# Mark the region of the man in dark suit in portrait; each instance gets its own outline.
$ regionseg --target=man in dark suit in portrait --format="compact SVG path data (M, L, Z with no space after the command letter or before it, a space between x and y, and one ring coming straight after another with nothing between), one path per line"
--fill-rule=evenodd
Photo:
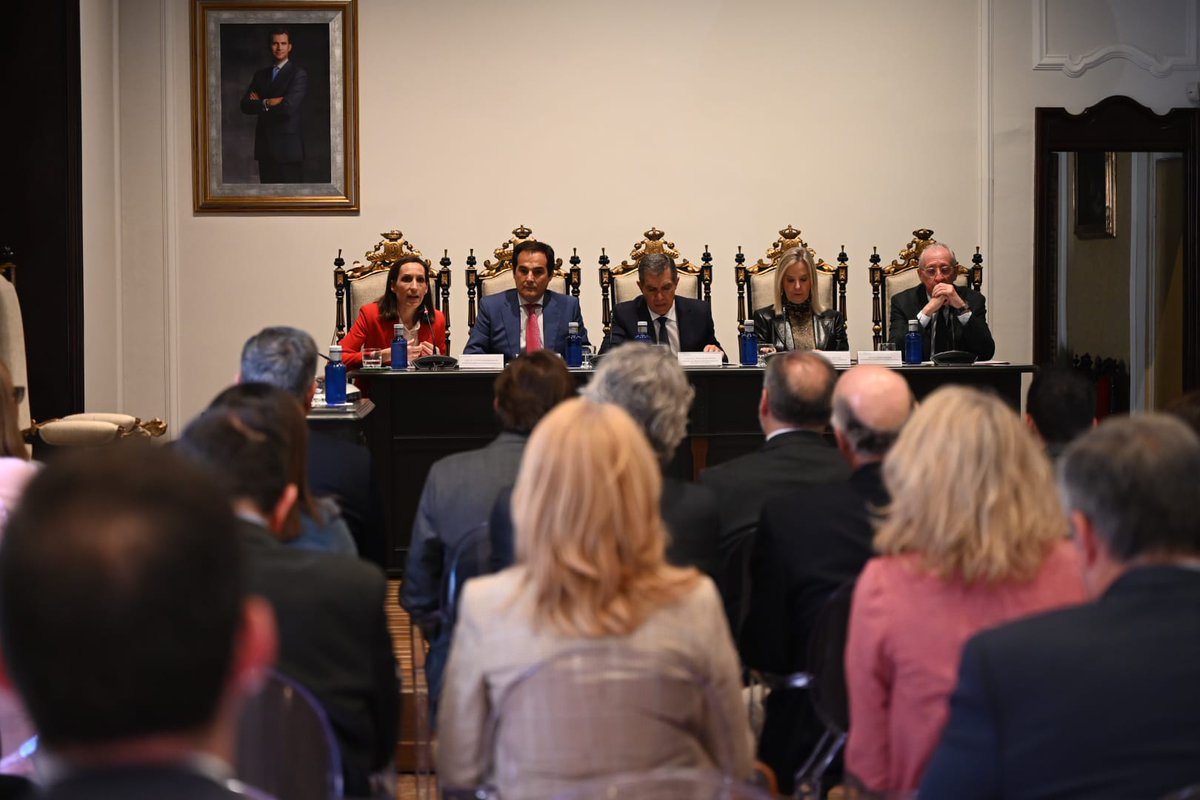
M954 286L959 266L953 251L942 243L929 244L921 253L917 264L920 285L894 295L891 301L889 321L889 339L898 349L902 349L910 320L918 320L923 340L923 359L928 360L932 354L953 350L962 350L972 353L980 360L992 359L996 347L987 323L985 297L971 288Z
M509 359L519 354L544 349L553 350L565 356L569 322L577 322L584 344L588 343L587 333L577 298L549 290L548 286L555 263L554 248L542 242L527 240L514 246L512 258L515 289L481 298L477 317L464 350L466 354L501 354Z
M302 183L302 164L304 157L301 111L307 89L308 77L306 71L289 59L293 46L288 29L271 30L269 42L274 65L256 72L240 104L243 114L257 116L254 157L259 162L260 183Z
M1158 797L1200 782L1200 545L1200 524L1195 513L1200 501L1200 439L1180 421L1165 415L1110 419L1069 446L1058 463L1059 488L1081 558L1085 584L1094 602L1042 614L978 634L964 648L947 726L919 790L922 798L1047 798L1101 800L1108 798Z
M849 474L845 462L825 435L830 422L831 404L837 374L828 360L810 351L793 350L769 358L758 408L759 423L767 440L758 451L706 469L699 480L716 493L721 516L720 547L724 566L722 590L735 636L746 607L748 556L764 502L807 483L822 483L846 478Z
M346 796L368 797L391 781L399 718L399 693L393 647L385 607L387 589L384 575L376 566L349 556L286 547L280 539L296 521L297 486L289 481L286 421L278 418L277 409L294 405L262 396L263 384L244 384L225 390L209 409L190 423L175 446L180 452L208 470L222 483L238 517L238 530L249 567L249 588L272 603L278 623L280 651L278 669L312 692L326 712L340 745Z
M643 297L618 304L613 311L611 332L602 347L602 353L636 337L638 321L649 323L648 332L654 343L669 346L672 352L724 352L715 336L714 323L709 305L703 301L677 296L678 274L676 263L671 257L658 253L651 253L642 257L638 263L638 285Z
M38 797L54 800L153 798L220 800L242 798L231 771L237 722L244 699L253 694L276 654L275 622L268 602L247 593L244 563L229 502L212 479L168 449L137 443L68 454L34 479L8 524L0 553L0 643L5 657L0 682L18 691L39 732L39 751L55 760Z
M754 541L750 565L750 602L739 644L745 665L769 674L784 675L805 670L807 646L814 623L827 598L841 585L857 576L872 555L873 515L889 501L882 477L882 462L915 404L907 384L899 374L880 366L860 365L843 374L834 390L832 420L838 449L852 471L847 479L820 484L809 484L766 501ZM794 774L820 737L822 728L812 711L809 698L802 692L775 691L767 698L765 722L757 755L777 772L781 790L790 792Z

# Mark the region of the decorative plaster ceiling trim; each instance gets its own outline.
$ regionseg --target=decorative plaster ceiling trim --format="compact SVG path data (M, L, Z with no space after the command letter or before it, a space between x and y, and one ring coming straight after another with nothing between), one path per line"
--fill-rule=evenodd
M1178 69L1200 69L1197 41L1200 32L1197 25L1199 0L1187 0L1185 7L1185 18L1178 30L1185 32L1184 53L1180 55L1155 55L1135 45L1126 43L1115 43L1098 47L1082 54L1050 52L1048 9L1051 0L1034 0L1034 70L1058 70L1073 78L1079 77L1089 70L1112 59L1123 58L1159 78L1166 77Z

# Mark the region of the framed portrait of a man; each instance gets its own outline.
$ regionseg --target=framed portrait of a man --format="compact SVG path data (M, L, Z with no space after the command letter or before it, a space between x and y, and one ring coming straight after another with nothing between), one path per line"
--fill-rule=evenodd
M192 0L193 190L195 211L306 212L358 212L359 202L357 106L357 0L325 0L306 2Z

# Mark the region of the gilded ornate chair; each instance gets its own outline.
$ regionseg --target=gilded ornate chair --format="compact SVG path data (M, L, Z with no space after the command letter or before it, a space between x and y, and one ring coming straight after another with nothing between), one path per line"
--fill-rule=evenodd
M817 257L815 252L801 237L801 231L790 225L779 231L779 237L767 250L765 259L761 258L753 265L744 266L745 258L740 249L736 257L735 277L738 293L738 323L740 332L743 321L751 317L755 310L772 303L776 270L783 253L794 247L803 247L811 255L816 267L816 273L813 278L822 307L841 313L843 321L846 317L846 287L848 275L848 257L843 247L837 258L838 264L834 266Z
M599 272L602 295L602 317L605 338L610 333L612 310L619 303L634 299L642 294L637 285L639 263L646 254L657 253L667 255L676 261L678 276L677 294L702 300L711 303L712 257L707 248L701 258L702 266L696 266L686 259L681 257L673 242L665 240L663 231L653 227L643 234L644 238L632 247L629 261L622 261L620 266L609 268L610 260L602 249Z
M347 271L340 253L335 262L334 277L336 312L334 342L340 341L356 318L362 306L377 300L385 290L388 271L396 260L408 256L418 256L429 268L432 264L421 252L405 239L401 231L395 229L381 233L382 238L373 250L365 253L366 264L356 260ZM436 309L442 311L446 319L447 350L450 345L450 313L449 294L451 282L450 260L445 250L438 270L433 271L433 284L429 287Z
M880 266L880 256L875 252L870 258L870 280L872 288L872 328L874 349L878 350L884 342L888 341L890 304L893 296L919 284L917 268L920 255L929 245L940 244L933 237L933 230L922 228L913 231L914 238L900 251L898 257L885 267ZM982 284L982 257L977 246L969 268L960 263L955 284L979 291Z
M479 300L490 295L500 293L514 287L512 255L515 247L524 241L538 241L532 234L532 230L522 225L512 230L512 236L493 251L496 261L484 260L482 271L476 269L476 261L472 249L467 260L466 279L468 298L468 326L473 327L476 318ZM580 286L580 259L574 253L570 260L571 268L564 272L562 258L556 258L553 264L549 290L578 297Z

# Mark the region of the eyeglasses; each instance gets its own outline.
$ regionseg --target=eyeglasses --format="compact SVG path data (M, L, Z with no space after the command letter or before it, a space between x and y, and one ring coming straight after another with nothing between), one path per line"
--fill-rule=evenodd
M931 266L920 269L925 276L934 277L939 275L944 276L950 276L954 274L956 270L955 266L935 267Z

